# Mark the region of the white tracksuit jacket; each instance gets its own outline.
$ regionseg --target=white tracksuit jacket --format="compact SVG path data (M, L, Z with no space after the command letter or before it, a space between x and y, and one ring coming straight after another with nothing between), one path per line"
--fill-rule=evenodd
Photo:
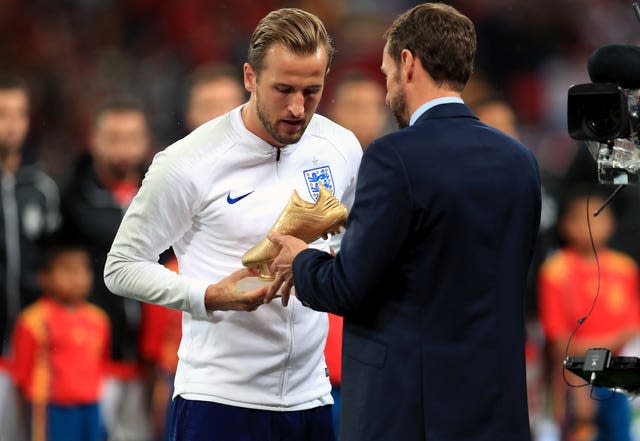
M306 308L293 296L286 308L277 299L253 312L205 311L204 300L206 287L242 267L241 256L268 232L295 189L302 198L312 202L318 182L322 182L350 208L353 201L357 173L362 152L358 141L351 132L319 115L314 116L299 142L282 148L277 161L276 149L247 130L241 120L240 107L205 124L156 155L139 192L128 209L109 253L104 275L107 288L120 295L185 311L174 394L189 399L197 399L250 408L273 410L301 410L332 403L323 352L328 327L326 315ZM158 255L172 244L179 263L180 276L157 263ZM327 249L327 241L319 240L312 246Z

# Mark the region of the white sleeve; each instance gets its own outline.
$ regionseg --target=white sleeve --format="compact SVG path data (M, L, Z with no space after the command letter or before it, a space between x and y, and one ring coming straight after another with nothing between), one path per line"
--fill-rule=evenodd
M156 156L144 179L142 186L126 212L107 257L104 273L105 285L114 293L122 296L189 312L196 318L204 318L208 317L204 302L204 294L210 282L176 274L157 262L159 254L165 250L190 228L201 198L197 183L193 178L193 173L185 172L190 168L176 155L170 155L165 151Z

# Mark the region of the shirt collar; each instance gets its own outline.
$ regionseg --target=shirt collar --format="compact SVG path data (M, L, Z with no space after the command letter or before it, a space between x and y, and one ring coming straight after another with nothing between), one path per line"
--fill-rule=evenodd
M425 103L418 108L411 116L409 124L410 126L414 124L420 116L428 110L436 106L441 104L456 103L462 104L464 103L461 98L457 97L449 96L451 97L443 97L431 100Z

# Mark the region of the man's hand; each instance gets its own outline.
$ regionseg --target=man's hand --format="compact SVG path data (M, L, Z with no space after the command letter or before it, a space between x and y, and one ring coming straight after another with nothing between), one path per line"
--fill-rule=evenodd
M290 267L288 270L282 270L276 273L276 276L274 280L270 285L263 303L270 303L276 295L280 295L282 304L283 306L287 306L289 301L291 288L293 287L293 279Z
M252 291L244 292L239 292L236 287L236 283L243 278L257 275L254 271L244 268L234 272L217 283L209 285L205 293L205 306L208 311L213 311L217 310L224 311L228 310L245 311L255 311L260 305L264 304L264 300L267 293L268 286L263 287Z
M281 299L283 306L287 306L291 290L294 284L292 272L292 263L296 256L302 251L307 248L307 244L303 241L292 236L285 236L275 232L270 232L267 237L274 243L280 246L281 250L271 265L271 269L276 275L274 282L270 285L264 300L268 304L280 290Z

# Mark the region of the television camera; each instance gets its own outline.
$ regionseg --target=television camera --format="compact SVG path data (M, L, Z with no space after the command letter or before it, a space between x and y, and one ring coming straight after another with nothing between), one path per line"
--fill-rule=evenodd
M597 164L599 182L609 184L632 184L638 182L640 173L640 47L629 45L609 45L598 49L589 57L588 70L592 83L572 85L568 92L568 131L573 139L585 141L587 147Z

